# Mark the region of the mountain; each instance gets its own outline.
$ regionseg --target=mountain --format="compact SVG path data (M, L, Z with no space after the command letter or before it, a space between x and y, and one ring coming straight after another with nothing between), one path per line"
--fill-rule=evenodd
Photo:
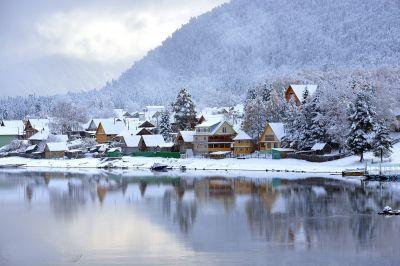
M104 93L121 94L131 101L141 104L164 103L175 97L177 90L187 86L197 101L206 102L211 100L230 101L243 96L249 86L267 79L272 79L284 76L293 76L302 71L343 71L361 68L367 70L383 67L399 66L400 58L400 6L399 1L387 0L278 0L233 0L229 3L224 4L203 15L193 19L174 33L157 48L151 51L141 60L135 63L115 81L109 83L103 89Z

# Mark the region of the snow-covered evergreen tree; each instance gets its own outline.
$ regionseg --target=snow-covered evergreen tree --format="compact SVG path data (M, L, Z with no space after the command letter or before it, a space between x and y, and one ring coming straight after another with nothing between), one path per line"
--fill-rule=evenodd
M267 106L264 100L262 95L258 94L254 98L250 97L246 100L245 107L245 112L244 119L242 125L242 129L246 132L248 132L252 138L258 139L263 131L268 120L267 115Z
M166 141L170 141L171 140L171 136L172 130L170 120L170 113L168 110L164 110L166 111L162 112L160 121L159 126L160 133L164 138Z
M196 123L196 113L195 106L194 102L193 102L190 94L187 89L183 88L179 92L175 102L173 103L172 104L172 109L174 113L174 118L177 125L178 130L180 130L193 129Z
M297 141L299 138L298 133L299 135L299 125L298 123L299 109L295 102L293 98L291 98L289 102L286 104L286 108L285 115L283 120L285 131L284 143L285 143L287 147L296 148L297 148L298 144Z
M390 137L388 128L383 124L379 124L375 130L375 135L372 144L373 148L373 152L375 156L380 158L382 163L384 157L386 158L391 156L393 146L391 137Z
M348 134L346 143L349 150L355 154L360 156L360 162L364 161L363 160L363 156L364 152L369 150L372 146L372 139L374 134L375 119L376 115L374 106L372 106L371 93L368 89L358 90L356 97L355 102L349 104L348 111L348 119L350 130Z

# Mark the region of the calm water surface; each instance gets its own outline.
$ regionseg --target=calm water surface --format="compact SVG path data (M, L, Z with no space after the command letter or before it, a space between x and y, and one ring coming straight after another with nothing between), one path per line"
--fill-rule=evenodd
M182 174L176 177L153 176L147 173L140 177L122 177L117 174L68 174L60 173L0 171L0 265L400 265L400 217L382 217L375 214L387 204L400 209L400 189L397 183L363 183L359 181L340 181L331 179L313 178L296 180L236 178L229 181L213 176L189 178Z

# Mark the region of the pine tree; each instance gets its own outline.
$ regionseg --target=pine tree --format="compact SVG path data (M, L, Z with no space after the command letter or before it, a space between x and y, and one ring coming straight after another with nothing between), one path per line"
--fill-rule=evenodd
M172 109L174 113L174 118L177 125L178 130L180 130L193 129L196 123L196 114L195 105L192 100L191 96L187 90L187 89L183 88L179 92L175 102L173 103L172 104Z
M299 139L298 134L299 130L299 126L297 122L299 114L299 110L293 98L291 98L289 102L286 104L286 108L285 113L283 120L285 130L285 134L284 141L286 144L286 146L293 148L297 148L297 140Z
M245 113L243 122L242 129L250 134L254 138L259 138L264 129L267 122L268 122L267 117L266 104L263 99L262 95L257 95L254 99L250 98L246 101L245 106Z
M392 150L393 146L391 137L390 137L388 128L383 124L379 124L381 125L378 125L375 131L375 134L372 145L373 147L373 152L376 157L380 157L382 163L384 157L390 157Z
M312 141L313 144L320 142L325 143L325 142L329 142L332 140L330 140L327 132L328 132L329 119L327 118L325 110L321 107L320 102L320 96L318 90L311 102L312 103L311 118L311 124L309 128L310 132L310 137Z
M364 89L357 92L356 98L354 103L350 103L348 109L348 119L350 130L348 134L346 143L349 150L355 154L360 156L360 162L364 161L363 160L363 156L364 152L369 150L371 147L372 140L371 136L373 136L374 130L375 121L374 120L376 116L374 108L372 105L371 95L369 90Z
M162 112L159 126L160 128L160 133L164 138L166 141L170 141L171 140L171 136L172 130L170 120L170 113L168 110L164 110L166 111Z

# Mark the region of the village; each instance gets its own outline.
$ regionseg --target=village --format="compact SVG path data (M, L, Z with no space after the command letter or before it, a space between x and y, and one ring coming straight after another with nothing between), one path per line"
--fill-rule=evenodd
M283 122L269 122L262 126L261 134L255 136L243 130L243 122L246 114L244 105L240 104L230 107L206 107L197 113L187 90L183 89L179 94L176 102L171 111L169 107L161 106L147 106L139 111L135 111L120 109L114 109L114 116L105 118L92 118L87 123L71 124L67 122L57 123L56 118L28 118L24 120L2 120L0 124L0 157L19 157L37 159L120 158L124 156L133 157L164 158L182 159L195 158L222 159L226 158L243 159L257 158L278 160L288 158L318 163L337 160L352 155L348 150L341 151L337 144L328 142L317 142L307 149L296 149L287 144L287 125ZM306 95L314 95L317 89L318 85L302 84L291 84L285 89L284 98L287 103L293 103L296 109L300 109ZM63 134L55 132L54 128L61 128ZM400 123L400 115L395 118Z

